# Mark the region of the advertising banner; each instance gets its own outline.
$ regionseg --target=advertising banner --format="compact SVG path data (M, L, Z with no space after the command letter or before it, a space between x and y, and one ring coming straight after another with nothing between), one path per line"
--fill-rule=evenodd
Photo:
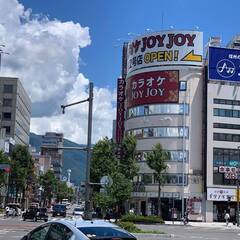
M209 80L232 81L236 82L240 81L240 50L214 47L209 47L209 59L208 74Z
M157 103L177 103L179 99L179 71L174 70L170 71L156 71L140 73L132 76L127 80L127 107L133 107L139 105Z
M129 73L138 69L155 66L164 65L187 65L202 66L203 46L203 36L202 32L194 31L162 31L164 32L151 33L137 38L132 41L128 43L127 64L127 72Z
M232 199L230 200L232 201L236 201L236 190L234 189L218 188L207 188L207 200L214 201L228 201L228 198Z
M118 144L121 143L122 139L124 135L124 109L125 91L125 80L121 78L118 79L117 90L117 108L116 125L116 141Z

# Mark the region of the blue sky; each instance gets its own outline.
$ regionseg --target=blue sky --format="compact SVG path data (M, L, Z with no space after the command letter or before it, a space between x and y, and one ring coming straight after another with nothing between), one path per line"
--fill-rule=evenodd
M86 143L87 131L88 105L84 103L68 109L63 116L59 105L75 102L87 98L89 81L94 82L93 136L93 142L97 142L101 138L107 136L112 138L112 122L116 117L116 81L121 73L122 45L124 40L130 40L134 37L127 33L145 34L149 28L154 31L169 30L171 26L176 30L198 30L203 32L205 44L210 36L221 36L223 46L235 35L239 32L239 17L240 1L232 0L228 2L224 1L156 0L123 0L119 1L99 0L0 0L0 44L6 44L5 50L11 54L2 56L1 75L14 76L19 78L30 97L32 102L31 131L38 134L43 134L47 131L62 132L66 138L81 144Z
M236 34L240 33L239 22L239 17L240 1L232 0L228 2L220 0L216 1L165 0L151 0L147 1L135 0L123 0L119 1L101 0L52 0L48 1L38 0L19 0L26 7L32 9L33 13L42 13L52 19L56 18L62 21L70 21L79 22L83 27L88 26L90 29L91 45L81 50L81 72L98 86L103 87L109 86L111 88L116 87L116 78L120 75L121 67L121 47L114 47L114 45L118 45L122 43L116 39L129 39L128 33L131 32L140 34L145 33L148 28L157 31L164 29L169 29L171 25L176 29L196 29L195 26L199 26L199 31L203 31L204 35L204 43L206 43L210 36L220 36L224 45Z

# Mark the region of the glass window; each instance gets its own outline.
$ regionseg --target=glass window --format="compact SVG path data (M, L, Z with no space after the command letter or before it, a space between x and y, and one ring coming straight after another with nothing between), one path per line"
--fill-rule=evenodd
M6 134L10 134L11 129L10 126L4 126L3 128L7 129L6 130Z
M133 237L129 233L122 229L118 227L102 227L96 226L98 227L79 227L78 229L85 234L88 238L93 239L110 239L114 238L121 239L130 239Z
M10 98L3 98L3 106L11 107L12 105L12 99Z
M152 174L143 174L142 176L142 180L144 184L152 184Z
M38 228L30 235L29 240L44 240L47 234L50 227L50 225L46 225L48 226Z
M2 114L3 120L10 120L11 118L11 112L3 112L3 116Z
M138 106L133 108L129 108L127 112L127 117L130 118L140 116L152 115L157 114L183 114L184 112L184 105L185 105L185 113L188 114L189 114L189 106L188 104L154 104L150 105Z
M218 116L219 115L218 111L219 112L218 110L220 109L214 108L214 116Z
M239 111L235 110L232 111L232 115L234 118L238 118L239 117L238 114Z
M62 224L52 224L52 225L49 232L47 240L66 240L70 239L73 234L73 232L67 227Z
M4 84L3 92L6 93L13 93L13 85L9 84Z

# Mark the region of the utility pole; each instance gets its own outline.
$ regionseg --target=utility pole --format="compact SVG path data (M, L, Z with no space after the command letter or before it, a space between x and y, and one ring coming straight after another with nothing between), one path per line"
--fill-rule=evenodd
M90 188L90 175L91 155L91 146L92 126L92 116L93 96L93 84L91 81L89 84L89 98L81 101L65 105L61 105L63 115L65 112L65 108L82 103L86 102L87 101L89 102L88 117L88 127L87 146L86 150L87 152L87 156L86 173L85 192L85 207L84 218L87 220L91 220L92 216L90 207L91 209Z

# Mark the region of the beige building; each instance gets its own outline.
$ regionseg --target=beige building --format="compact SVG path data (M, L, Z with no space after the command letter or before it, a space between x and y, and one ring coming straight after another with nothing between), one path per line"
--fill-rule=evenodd
M157 206L158 186L154 178L153 170L149 168L146 162L146 154L159 142L164 149L170 153L170 158L167 162L168 168L165 175L166 179L161 194L163 215L163 219L171 219L172 208L179 220L184 211L189 211L189 215L192 220L203 220L204 216L203 173L202 150L202 121L203 117L202 113L203 85L204 76L203 65L203 41L201 32L193 31L162 31L140 36L128 43L126 59L123 63L123 70L126 74L125 107L125 134L131 134L137 137L137 159L139 167L139 174L134 180L134 189L130 204L137 214L149 215L156 214Z
M10 137L14 139L16 144L20 144L27 145L29 144L30 124L31 112L31 103L30 99L18 78L0 77L0 100L1 128L4 128L6 131L6 137L10 139Z

